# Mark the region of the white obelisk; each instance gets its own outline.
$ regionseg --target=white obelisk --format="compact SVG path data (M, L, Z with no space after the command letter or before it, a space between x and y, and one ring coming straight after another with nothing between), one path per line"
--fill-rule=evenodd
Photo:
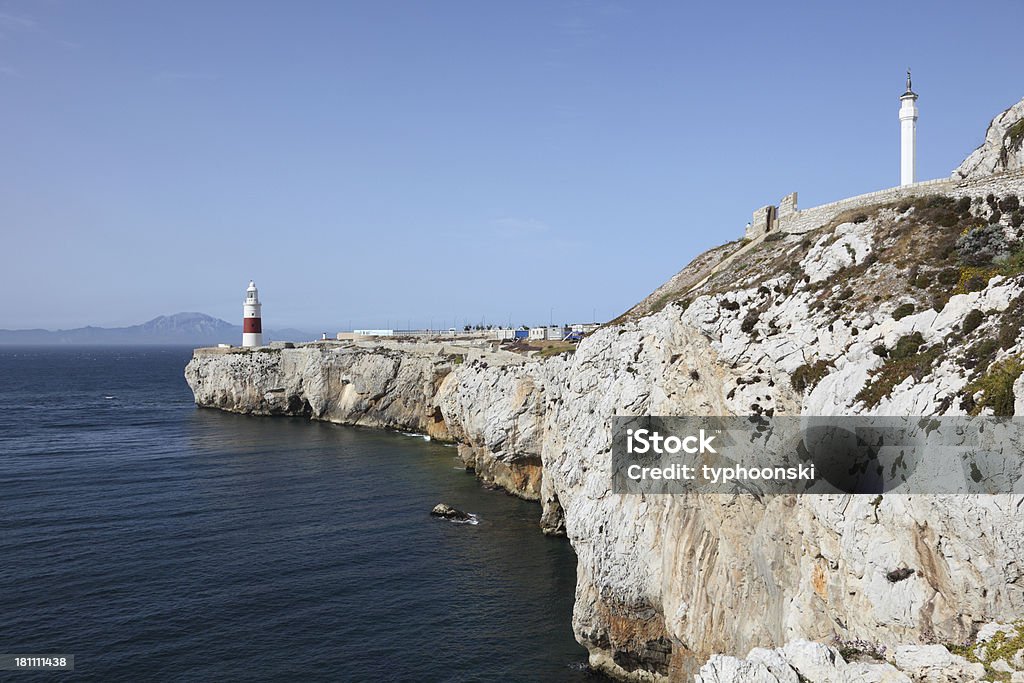
M900 186L913 184L916 180L916 122L918 118L918 109L916 105L918 95L912 91L910 68L907 69L906 91L900 98L901 104L899 115L901 130L900 169Z

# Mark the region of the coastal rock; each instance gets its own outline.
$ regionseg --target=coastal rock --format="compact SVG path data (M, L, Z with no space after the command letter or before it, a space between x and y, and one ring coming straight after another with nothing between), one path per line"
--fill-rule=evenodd
M979 629L976 637L977 643L986 643L1001 634L1005 636L1013 637L1017 634L1017 630L1015 626L1011 624L1004 624L996 622L992 622L982 625Z
M823 225L797 239L766 240L714 250L673 278L674 286L630 315L587 336L571 356L535 360L509 354L424 344L315 344L280 350L227 353L198 349L185 374L199 404L243 413L303 415L312 419L421 432L458 443L460 456L482 479L541 503L543 530L567 536L579 559L573 628L595 668L627 680L726 680L734 672L783 680L787 666L805 678L833 674L832 680L903 680L880 663L846 662L820 640L863 639L892 649L909 642L968 642L979 623L1012 621L1024 613L1024 498L1020 495L739 495L647 496L618 494L611 489L611 417L619 415L952 415L1008 413L1023 401L1019 333L1024 315L1024 272L1006 265L977 272L952 260L951 247L976 217L957 212L955 200L939 197L859 209L856 217ZM979 666L930 646L907 646L894 663L913 676L973 676ZM971 191L1024 194L1024 188L1004 180ZM777 654L733 661L761 647ZM982 318L966 324L975 309Z
M792 678L781 679L760 662L754 662L721 655L713 655L694 678L695 683L738 683L742 682L757 683L785 683L797 683L799 680L795 671L789 668Z
M473 519L473 516L463 511L450 506L444 503L439 503L431 510L430 515L456 521L469 521Z
M540 496L540 429L538 399L532 379L516 367L529 362L523 356L455 344L378 343L308 344L290 348L231 349L198 349L186 369L186 377L198 405L257 415L293 415L337 423L422 433L442 442L458 441L460 456L481 478L523 498L535 500ZM454 369L465 368L463 383L451 382ZM445 420L442 405L459 414L460 420ZM508 428L494 417L500 413L516 424Z
M772 650L756 648L744 659L714 654L700 669L693 679L698 683L746 683L753 681L772 683L911 683L912 679L888 662L846 662L835 648L821 643L797 640L787 643L784 647Z
M895 664L901 670L910 674L914 680L924 683L956 683L982 680L986 674L984 665L977 663L973 663L962 657L951 653L943 645L905 645L897 648L895 652Z
M953 179L966 179L982 177L996 173L1024 169L1024 100L1021 100L994 118L989 124L983 144L968 156L965 160L953 173Z

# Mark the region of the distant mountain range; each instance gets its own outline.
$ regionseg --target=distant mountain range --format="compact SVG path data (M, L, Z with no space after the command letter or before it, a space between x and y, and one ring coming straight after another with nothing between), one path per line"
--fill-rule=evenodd
M224 343L239 345L241 341L242 327L202 313L184 312L171 315L163 315L142 324L125 327L106 328L90 326L65 330L30 329L26 330L0 330L0 345L68 344L73 345L142 345L153 344L168 345L175 344L200 346ZM307 341L320 337L297 329L265 330L263 340Z

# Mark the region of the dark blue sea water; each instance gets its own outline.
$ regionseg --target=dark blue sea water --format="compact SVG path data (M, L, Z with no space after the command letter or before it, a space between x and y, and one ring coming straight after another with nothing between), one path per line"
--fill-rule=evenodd
M0 653L74 653L74 674L0 674L2 680L94 680L569 681L585 679L585 652L573 639L570 625L576 561L566 541L544 537L537 528L538 506L481 487L472 476L457 470L454 449L408 436L289 419L239 416L196 408L182 376L189 349L76 349L0 349ZM441 500L479 515L479 525L458 525L429 517L429 509Z

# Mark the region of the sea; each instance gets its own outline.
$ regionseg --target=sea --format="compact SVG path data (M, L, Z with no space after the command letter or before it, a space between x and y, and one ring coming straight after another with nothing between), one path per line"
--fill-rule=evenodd
M595 681L570 628L577 561L567 541L540 534L538 505L484 487L460 466L454 448L411 435L320 423L297 418L240 416L196 407L182 373L192 351L185 348L0 348L0 654L74 654L74 673L0 672L0 680L161 681ZM456 524L428 515L439 501L474 514L476 523Z

